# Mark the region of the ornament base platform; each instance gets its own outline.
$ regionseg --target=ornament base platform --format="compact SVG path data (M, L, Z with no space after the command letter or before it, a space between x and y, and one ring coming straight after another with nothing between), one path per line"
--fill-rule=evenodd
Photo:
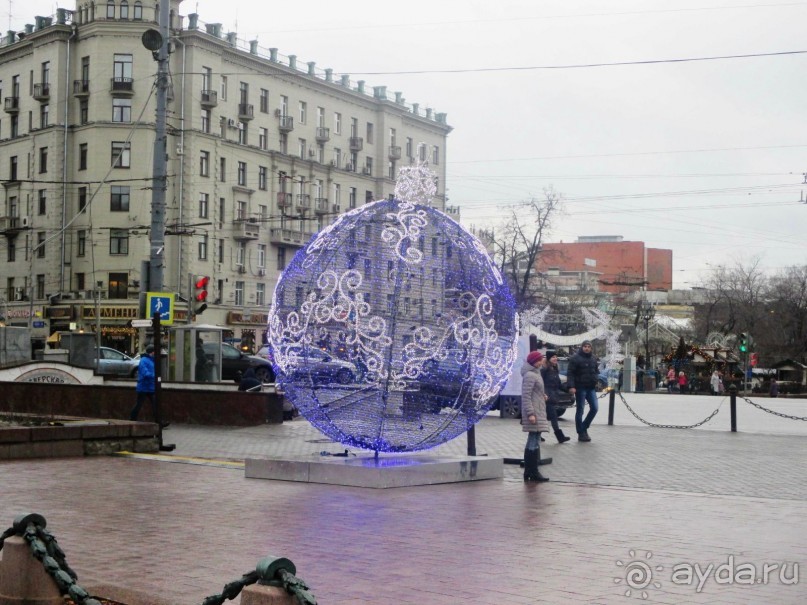
M347 457L337 456L286 458L245 459L245 478L252 478L316 483L371 488L390 488L463 482L503 478L503 459L480 456L455 457L422 455L381 455L376 459L373 454L358 454Z

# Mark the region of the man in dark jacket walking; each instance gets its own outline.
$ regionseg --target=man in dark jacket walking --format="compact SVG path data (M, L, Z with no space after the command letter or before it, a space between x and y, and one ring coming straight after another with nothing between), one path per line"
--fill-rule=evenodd
M590 442L591 440L588 434L588 429L598 411L598 402L596 394L596 387L598 375L598 361L592 351L592 343L588 340L584 340L580 349L569 361L567 377L567 384L569 388L569 393L576 397L576 411L575 418L578 440L582 442ZM584 420L583 415L586 400L590 408Z

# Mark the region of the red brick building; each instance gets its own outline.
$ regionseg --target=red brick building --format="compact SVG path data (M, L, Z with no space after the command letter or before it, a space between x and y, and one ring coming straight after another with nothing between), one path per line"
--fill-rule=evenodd
M581 237L574 243L549 243L544 245L537 262L537 268L551 284L553 274L560 272L579 272L581 279L596 273L600 291L614 293L624 293L641 289L646 286L648 290L672 290L672 250L646 247L645 242L623 241L622 236L599 236L597 237Z

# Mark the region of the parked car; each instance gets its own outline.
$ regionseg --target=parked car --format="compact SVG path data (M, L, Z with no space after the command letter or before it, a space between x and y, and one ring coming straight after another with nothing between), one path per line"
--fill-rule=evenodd
M289 378L293 381L301 380L305 381L309 379L316 383L331 382L335 381L341 384L348 384L354 382L358 375L358 370L355 364L334 357L324 351L317 349L310 349L305 352L290 353L288 357L289 366L295 369Z
M256 356L257 356L272 362L273 360L271 349L270 345L264 345L257 351Z
M139 363L139 358L133 358L110 347L101 347L98 349L100 353L98 361L98 373L102 375L109 375L129 377L136 377Z
M243 374L249 367L253 367L257 378L265 383L275 382L275 374L271 363L262 357L247 355L228 343L221 343L221 379L239 382ZM215 359L215 354L218 343L202 343L206 355L211 362Z

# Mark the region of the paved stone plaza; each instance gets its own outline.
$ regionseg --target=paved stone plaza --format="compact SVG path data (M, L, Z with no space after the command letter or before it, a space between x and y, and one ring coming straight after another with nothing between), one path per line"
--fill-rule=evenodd
M246 456L317 456L344 451L300 419L285 424L236 429L172 425L164 439L178 448L162 460L126 458L86 458L9 462L0 465L0 524L4 529L19 512L43 513L83 586L114 585L131 595L153 594L172 605L197 605L270 554L291 558L322 604L513 605L540 603L627 603L807 603L807 578L792 584L795 563L801 577L807 564L807 482L804 471L806 422L777 418L738 401L740 433L729 433L728 402L704 428L683 430L644 427L617 401L616 426L607 427L607 400L603 400L590 445L572 441L561 446L548 437L541 454L555 458L543 470L553 481L539 485L523 485L518 467L506 465L504 480L382 490L245 479L241 463ZM658 423L693 424L719 405L719 398L660 395L625 395L628 402L641 416ZM520 457L525 438L517 422L490 416L476 427L477 453L503 457ZM757 400L789 415L807 416L805 400ZM787 564L781 579L777 568L766 580L748 586L750 568L761 581L763 565ZM465 453L466 440L463 436L431 452L455 455ZM627 569L650 569L651 583L639 581ZM573 422L564 421L564 430L573 433Z

